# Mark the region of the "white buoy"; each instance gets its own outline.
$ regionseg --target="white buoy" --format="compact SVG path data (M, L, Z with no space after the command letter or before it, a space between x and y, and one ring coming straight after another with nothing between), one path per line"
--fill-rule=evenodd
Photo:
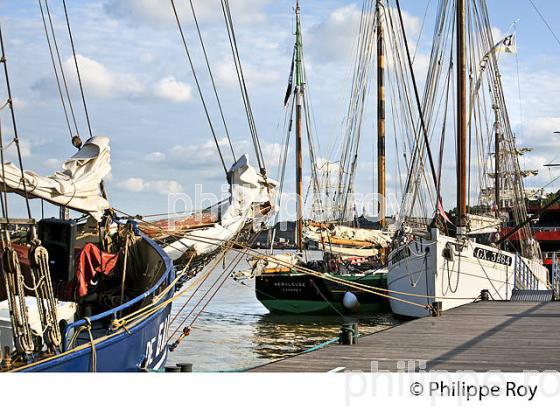
M350 311L356 311L359 309L360 305L356 295L351 292L346 292L343 297L343 306Z

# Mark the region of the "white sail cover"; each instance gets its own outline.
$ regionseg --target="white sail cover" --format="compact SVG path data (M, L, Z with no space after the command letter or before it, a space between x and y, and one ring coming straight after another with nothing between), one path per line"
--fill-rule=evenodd
M495 233L499 232L502 224L502 220L498 218L487 216L471 214L466 214L469 222L469 234L474 234L472 235L481 234Z
M221 220L210 227L190 232L188 236L169 244L164 250L172 260L176 260L189 250L194 250L197 256L211 253L221 247L224 241L232 240L242 227L247 223L260 224L266 222L270 215L274 214L276 188L277 184L275 181L265 178L249 165L247 155L243 155L231 168L229 172L230 190L230 199L227 208L222 214ZM272 207L264 214L260 212L260 205Z
M88 139L78 152L63 163L63 171L49 176L42 176L30 170L23 171L23 176L29 197L41 198L53 204L63 206L80 212L87 213L99 221L105 210L110 207L109 202L101 196L100 187L101 180L111 171L110 158L109 138L99 136ZM23 195L24 191L21 168L8 161L4 166L4 172L0 172L0 183L5 183L10 191Z
M308 239L318 242L329 242L329 238L336 238L345 239L351 241L369 242L373 246L384 248L388 247L391 241L391 238L389 234L380 230L360 228L355 228L339 225L335 225L329 228L316 226L307 226L304 232L304 236Z

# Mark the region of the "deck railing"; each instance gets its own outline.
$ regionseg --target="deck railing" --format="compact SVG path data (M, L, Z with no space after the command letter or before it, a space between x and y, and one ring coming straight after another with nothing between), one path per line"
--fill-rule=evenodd
M519 254L516 254L514 266L514 276L515 284L514 288L522 290L539 290L539 282L538 278L534 275L530 268Z
M551 283L554 294L554 300L560 300L560 263L559 259L560 255L555 252L552 255L552 260Z

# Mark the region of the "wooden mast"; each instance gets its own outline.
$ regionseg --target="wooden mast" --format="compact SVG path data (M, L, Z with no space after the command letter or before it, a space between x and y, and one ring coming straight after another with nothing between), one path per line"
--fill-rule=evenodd
M467 83L466 38L466 17L465 6L466 0L456 0L457 46L457 110L458 114L457 135L457 235L460 236L467 234L467 147Z
M501 202L500 193L500 141L501 137L498 120L498 114L496 106L495 143L495 178L494 185L496 209L496 216L499 217L500 213L500 200Z
M295 67L296 85L295 89L296 107L296 190L297 202L296 241L297 250L302 250L303 246L302 236L303 224L303 203L302 170L303 166L302 149L302 122L303 100L304 86L302 64L302 49L301 26L299 0L296 3L296 38L295 61Z
M382 228L386 226L386 187L385 164L385 90L384 85L385 81L384 77L385 67L384 42L384 33L382 16L384 7L383 0L378 0L376 5L377 27L377 152L378 174L379 223Z

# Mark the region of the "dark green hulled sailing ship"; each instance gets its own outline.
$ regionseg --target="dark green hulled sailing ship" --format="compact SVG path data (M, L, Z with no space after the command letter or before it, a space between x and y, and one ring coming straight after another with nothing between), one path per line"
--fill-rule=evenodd
M305 91L306 85L303 58L303 45L299 2L296 2L295 14L296 22L295 44L289 85L285 103L291 105L290 113L295 111L297 218L296 223L296 236L297 254L272 255L269 260L256 262L252 268L256 278L256 297L271 313L290 314L349 314L387 311L390 307L384 294L387 286L384 258L390 243L390 237L380 231L371 231L374 236L364 232L369 230L344 227L341 235L336 226L309 221L305 224L303 216L302 155L303 119L309 132L308 116L306 111L308 107ZM312 240L323 253L322 260L306 260L304 248L304 230L308 229L307 239ZM384 174L379 176L383 181L380 187L384 188Z

